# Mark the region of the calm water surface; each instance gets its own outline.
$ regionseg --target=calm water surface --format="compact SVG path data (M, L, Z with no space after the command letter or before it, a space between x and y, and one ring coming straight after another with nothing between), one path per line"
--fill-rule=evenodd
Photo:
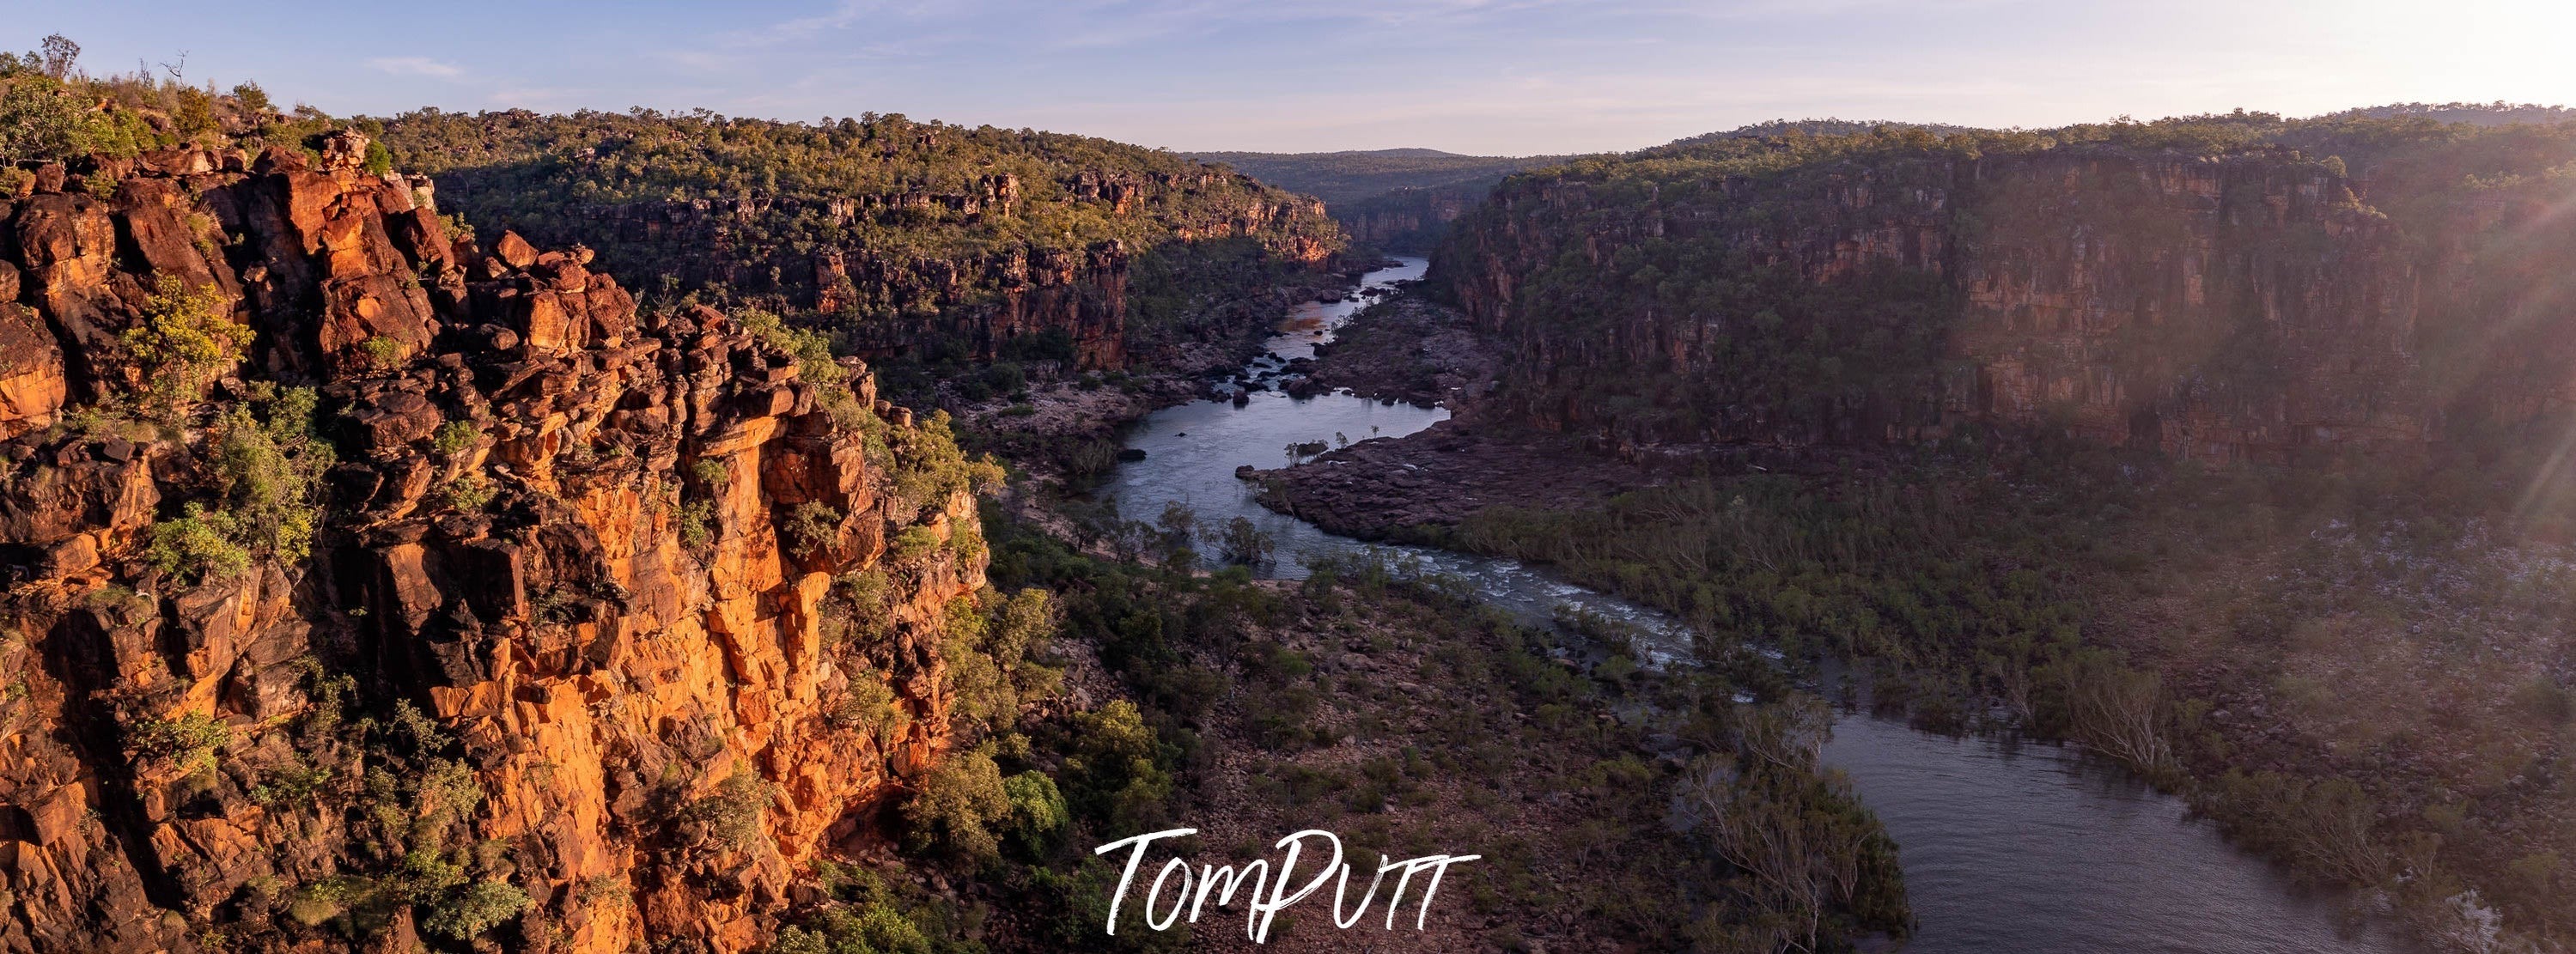
M2181 801L2155 793L2115 769L2054 746L2017 744L2001 737L1940 737L1866 715L1840 721L1823 761L1846 772L1898 843L1920 932L1904 949L1922 954L1995 954L2001 952L2244 952L2254 954L2409 951L2377 932L2340 933L2342 901L2300 893L2263 862L2230 848L2206 822L2190 819ZM1245 406L1207 400L1156 412L1132 432L1126 446L1146 450L1146 460L1124 464L1104 489L1130 518L1151 519L1173 500L1192 506L1205 526L1243 515L1274 536L1278 558L1257 570L1270 578L1302 578L1305 557L1377 555L1467 580L1489 601L1530 619L1544 619L1567 603L1630 622L1667 639L1658 659L1682 651L1675 625L1651 609L1561 582L1511 561L1481 559L1433 549L1365 544L1261 508L1234 472L1238 465L1274 468L1299 458L1288 445L1403 437L1447 417L1446 410L1384 404L1340 394L1293 400L1274 388L1254 391ZM1307 356L1363 303L1300 305L1238 380L1275 383L1287 360ZM1403 259L1403 265L1368 275L1370 287L1421 276L1425 260Z

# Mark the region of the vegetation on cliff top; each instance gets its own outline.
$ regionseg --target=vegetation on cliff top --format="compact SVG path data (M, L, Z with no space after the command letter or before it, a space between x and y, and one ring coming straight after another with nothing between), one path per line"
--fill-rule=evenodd
M625 113L539 114L521 110L467 114L428 109L358 123L383 137L402 166L434 177L442 204L487 228L509 227L545 243L588 245L607 268L631 277L649 293L755 304L826 325L854 340L935 360L961 344L894 329L991 304L1052 257L1071 261L1082 297L1118 294L1093 285L1088 257L1111 242L1139 259L1135 335L1181 321L1190 297L1255 287L1278 271L1304 268L1341 245L1333 227L1293 194L1168 152L1077 135L914 120L897 113L789 122L638 109ZM1189 262L1188 269L1154 268L1161 258Z
M248 81L225 91L184 81L184 63L152 72L139 68L135 73L94 76L78 68L79 44L54 34L45 38L39 49L20 54L0 52L0 160L57 161L84 159L95 154L113 159L130 158L144 151L186 145L259 147L270 142L305 148L310 138L333 127L327 116L304 105L281 114L258 84ZM0 177L25 176L24 169L0 169Z
M2576 169L2576 124L2479 126L2411 115L2293 120L2245 111L2144 122L2118 121L2042 130L1937 130L1892 126L1845 134L1720 135L1521 173L1457 226L1434 258L1433 276L1521 348L1504 400L1529 415L1645 440L1878 441L1891 426L1932 424L1961 369L1952 337L1967 302L1962 260L2002 245L2045 255L2084 234L2137 244L2167 242L2192 212L2158 192L2153 176L2085 173L2088 158L2126 169L2143 162L2218 159L2253 164L2228 180L2220 209L2251 209L2265 201L2263 174L2325 184L2307 201L2328 214L2284 223L2237 211L2211 228L2260 241L2268 257L2320 250L2353 226L2384 221L2406 237L2400 249L2424 255L2455 242L2480 296L2425 301L2424 379L2453 396L2470 393L2463 383L2507 371L2493 364L2498 337L2542 335L2546 330L2503 323L2488 286L2508 292L2553 254L2530 244L2478 238L2456 226L2476 209L2545 208ZM2216 355L2201 370L2221 398L2259 406L2276 388L2257 353L2265 334L2257 323L2234 345L2133 334L2133 355ZM1834 242L1880 242L1883 247L1846 268ZM1925 234L1935 261L1898 266L1904 248ZM2238 308L2211 274L2212 310ZM2007 173L2065 159L2026 184ZM1900 195L1943 197L1916 208ZM2481 421L2482 412L2463 408L2455 421ZM2044 176L2076 176L2071 192Z

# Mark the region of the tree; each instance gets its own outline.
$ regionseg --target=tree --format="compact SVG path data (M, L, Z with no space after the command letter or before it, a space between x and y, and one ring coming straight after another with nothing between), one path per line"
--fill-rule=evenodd
M273 111L273 103L260 85L254 81L246 81L232 88L231 93L240 102L242 106L256 114L265 114Z
M1167 503L1162 513L1154 522L1159 534L1158 542L1167 563L1179 563L1186 554L1190 554L1190 544L1198 536L1198 518L1194 511L1183 502L1173 501Z
M40 52L37 57L46 76L58 82L68 79L81 49L77 43L59 34L51 34L42 39Z
M1231 519L1216 537L1215 542L1222 557L1229 563L1247 565L1260 563L1268 559L1275 547L1274 540L1246 517L1238 516Z
M983 748L958 754L934 768L918 793L903 807L908 839L920 847L939 847L958 857L980 859L997 855L1000 845L991 827L1012 815L1016 809L996 763Z

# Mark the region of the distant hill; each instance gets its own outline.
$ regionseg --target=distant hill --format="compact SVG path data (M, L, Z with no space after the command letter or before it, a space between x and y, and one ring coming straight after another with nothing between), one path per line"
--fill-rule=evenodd
M1427 148L1307 153L1212 152L1188 154L1188 158L1225 165L1272 185L1314 196L1327 202L1327 211L1356 243L1393 253L1427 253L1453 218L1480 200L1496 184L1511 173L1563 163L1573 156L1506 157L1461 155Z
M1773 137L1797 133L1813 136L1862 134L1881 127L1899 129L1921 129L1940 135L1979 131L1974 127L1947 124L1891 121L1849 120L1828 117L1797 120L1777 119L1675 140L1669 146L1686 146L1728 139Z
M2576 110L2563 106L2532 104L2512 104L2499 101L2492 103L2407 103L2358 108L2316 117L2329 120L2342 119L2423 117L2446 123L2468 123L2481 126L2497 126L2515 124L2544 124L2576 121Z
M1354 202L1398 190L1438 188L1479 182L1488 185L1513 172L1559 163L1570 156L1505 157L1460 155L1421 147L1377 150L1305 153L1215 152L1186 154L1191 158L1210 163L1222 163L1272 185L1312 195L1331 204Z
M2421 117L2444 123L2467 123L2480 126L2498 126L2514 124L2543 124L2576 121L2576 108L2535 104L2511 104L2500 101L2492 103L2403 103L2351 109L2313 117L2318 120L2380 119ZM1777 137L1797 133L1812 136L1845 136L1866 133L1881 127L1900 130L1921 129L1940 136L1994 132L1998 130L1964 125L1881 120L1849 120L1829 117L1798 120L1777 119L1675 140L1669 146L1688 146L1729 139ZM2281 122L2284 118L2276 114L2239 110L2232 114L2174 118L2204 124L2224 119L2266 124Z

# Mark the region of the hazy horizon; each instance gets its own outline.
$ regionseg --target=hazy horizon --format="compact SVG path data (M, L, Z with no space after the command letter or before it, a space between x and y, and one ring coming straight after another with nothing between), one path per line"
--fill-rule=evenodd
M1446 0L1397 6L1326 0L1240 5L1189 0L921 3L845 3L469 5L430 19L412 8L359 9L302 2L231 5L101 2L70 8L21 4L12 50L59 31L85 46L81 65L94 73L181 65L188 82L258 80L280 103L307 102L338 116L415 110L705 108L733 115L799 120L879 111L971 125L1047 128L1187 151L1323 152L1421 147L1474 156L1627 151L1766 120L1820 117L2022 128L2248 109L2300 116L2395 102L2576 103L2576 74L2549 45L2576 23L2576 11L2540 0L2467 0L2434 8L2391 0L2288 0L2251 4L2180 0L2149 9L1988 0L1576 4L1554 0Z

